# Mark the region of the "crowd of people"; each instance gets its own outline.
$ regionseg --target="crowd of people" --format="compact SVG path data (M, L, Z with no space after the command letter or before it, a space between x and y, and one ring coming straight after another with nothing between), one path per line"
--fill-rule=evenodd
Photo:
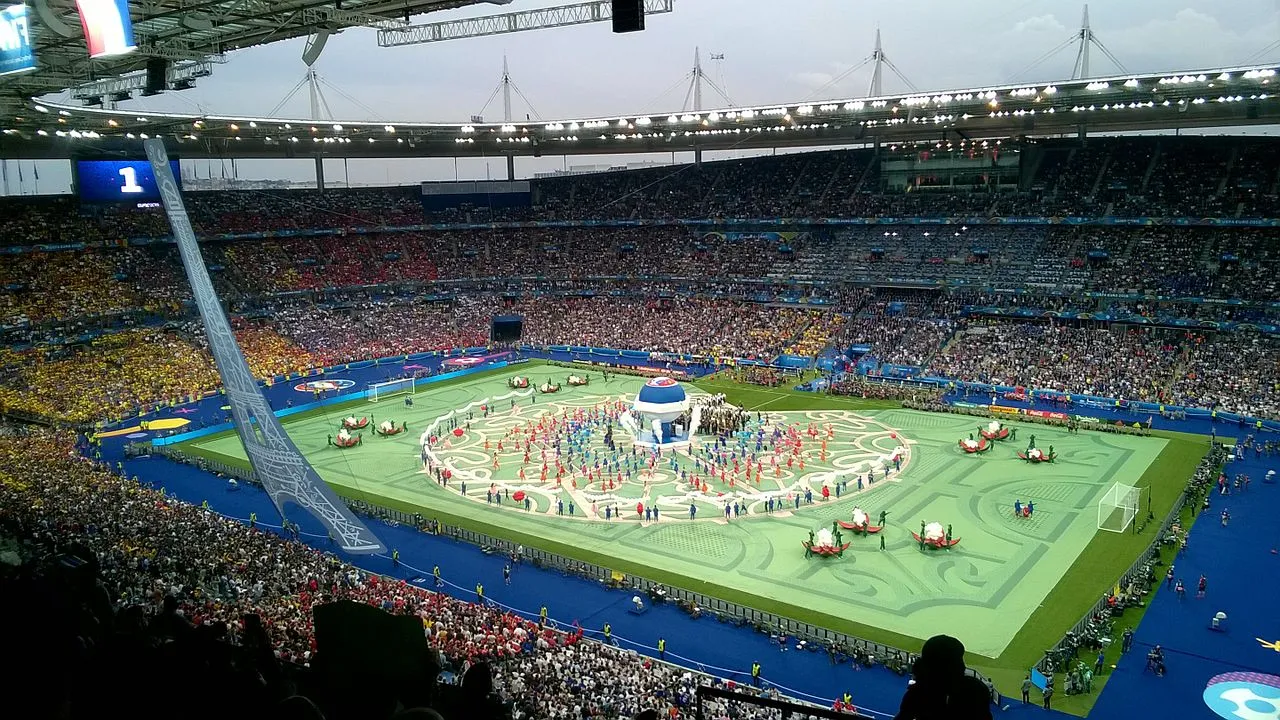
M131 717L189 717L356 718L376 720L392 716L398 708L430 707L445 718L530 718L553 720L632 718L648 710L673 720L694 716L693 697L698 685L720 682L585 638L581 628L558 631L484 601L470 602L362 571L305 544L179 501L79 455L75 434L29 429L0 443L0 543L23 564L0 566L7 640L27 649L26 663L11 676L28 700L45 703L61 717L82 717L126 709ZM314 607L346 600L419 618L433 656L424 672L402 687L386 676L339 675L339 660L317 642ZM736 717L767 719L777 715L731 702L720 708ZM458 688L435 681L442 670L462 679ZM148 678L147 692L133 692L139 676ZM298 705L316 712L299 714Z
M1116 328L1015 323L986 325L961 325L961 339L933 358L927 374L967 381L1145 401L1166 402L1170 383L1183 364L1183 351L1180 342L1167 340L1154 333Z
M203 235L340 229L340 234L209 240L202 247L218 292L235 308L237 334L255 373L265 377L348 361L486 343L489 316L499 311L525 315L526 341L536 345L585 345L768 360L782 354L810 357L863 345L876 365L897 375L924 372L965 380L989 380L1273 412L1278 371L1265 357L1274 344L1264 336L1221 334L1163 345L1146 334L1029 321L1059 313L1142 317L1151 324L1204 329L1212 322L1280 325L1280 311L1268 304L1280 294L1280 246L1267 229L1167 226L898 225L779 233L725 233L673 226L514 228L355 233L351 229L427 221L417 187L333 191L248 191L191 193L187 204L196 229ZM891 191L871 151L840 150L544 179L533 182L534 209L487 219L625 220L712 217L1133 214L1254 216L1274 209L1278 181L1265 159L1280 157L1280 144L1259 138L1100 138L1083 145L1067 141L1028 143L1020 152L1039 154L1034 178L1018 193ZM209 364L176 247L161 243L130 247L126 239L164 236L167 222L156 209L81 208L67 198L6 200L6 241L26 245L104 244L88 249L13 254L0 264L0 331L6 346L0 384L6 406L79 418L116 415L153 400L211 390ZM947 287L920 297L865 289L882 281ZM1015 314L984 334L978 305ZM1231 358L1249 357L1246 366L1232 369ZM1197 295L1232 303L1180 300Z
M764 239L734 241L672 228L501 230L454 233L412 233L204 243L206 261L219 296L238 303L284 293L315 295L379 286L389 292L446 292L479 284L522 292L536 285L599 291L640 283L655 291L714 292L743 297L795 295L800 298L838 294L837 284L880 285L890 281L927 286L945 283L956 292L977 292L986 287L1030 288L1096 310L1098 293L1157 297L1185 316L1263 315L1274 322L1277 312L1266 305L1280 292L1280 246L1264 231L1244 228L1212 229L1179 227L1035 229L991 226L973 239L935 238L922 228L801 234L786 244ZM155 246L24 253L8 256L0 268L0 330L76 321L104 322L123 313L165 317L183 313L192 297L175 247ZM1211 306L1178 298L1232 299L1230 306ZM796 279L813 281L803 287L789 283Z
M459 348L485 346L489 340L488 324L495 304L487 298L460 298L451 303L398 302L367 300L323 306L304 304L282 304L272 310L272 323L282 334L307 352L313 360L313 367L329 367L347 362Z
M840 347L861 346L869 348L866 355L880 364L920 368L924 366L953 334L957 315L964 303L964 297L934 293L921 295L875 294L864 292L853 306L837 343Z
M1280 343L1274 339L1250 334L1213 342L1195 336L1187 344L1185 370L1174 377L1169 390L1170 404L1197 407L1221 408L1255 417L1280 418Z
M733 379L738 382L768 387L780 387L788 381L789 376L779 369L766 366L741 365L735 368L732 374Z
M833 321L826 319L829 314L790 307L730 300L711 300L696 298L654 299L609 297L571 298L538 297L511 304L508 310L524 316L524 342L534 346L572 345L630 349L721 358L772 359L793 341L818 326L808 340L811 345L826 346L830 339L824 328Z
M236 336L254 374L262 379L374 358L488 345L491 317L509 313L524 317L523 343L542 349L557 346L591 346L693 356L717 362L744 359L772 363L781 355L838 356L860 346L855 358L862 371L890 377L937 377L1220 409L1265 417L1280 416L1280 372L1277 339L1253 331L1210 332L1123 326L1088 320L1049 322L1039 317L1047 312L1088 311L1087 303L1052 296L854 290L838 293L822 308L693 296L662 297L652 286L632 295L461 293L434 301L409 296L351 295L318 304L303 298L248 305L232 315ZM199 321L185 320L153 325L127 325L67 342L0 349L0 408L81 422L128 417L153 404L178 402L216 390L218 381ZM971 313L991 303L1015 313L1030 309L1037 319ZM1157 308L1115 303L1106 309L1162 319ZM768 385L786 382L780 375L765 373L752 380Z
M254 376L265 379L362 360L489 345L490 320L495 314L512 313L524 316L524 343L537 347L593 345L597 347L692 355L702 358L773 360L780 352L794 350L798 342L811 354L827 346L841 321L829 311L725 299L682 298L666 300L610 296L543 295L513 300L494 293L460 294L447 301L428 302L409 297L348 299L323 305L278 300L232 316L233 330ZM83 423L128 417L153 404L179 402L217 390L219 383L200 321L190 320L103 334L87 342L0 349L0 408Z
M1021 149L1024 156L1042 156L1022 192L993 194L983 186L943 192L889 191L878 164L885 159L910 156L925 167L933 156L945 161L947 152L912 153L906 146L897 151L843 150L801 153L593 174L542 178L532 181L534 206L522 208L465 207L426 214L418 187L312 190L188 192L186 203L195 230L202 235L413 225L428 222L488 222L537 220L808 217L948 215L953 216L1016 215L1059 216L1100 214L1166 216L1274 217L1280 211L1274 167L1280 160L1280 145L1267 138L1092 138L1085 146L1071 141L1030 143ZM71 199L10 202L0 229L9 244L115 241L168 235L167 220L159 209L99 209L87 214Z
M79 423L124 419L136 415L140 408L201 395L218 387L219 379L211 358L176 332L150 329L139 329L103 336L84 344L18 351L0 348L0 408Z
M710 284L716 291L740 296L833 294L831 289L787 285L796 277L828 284L851 282L874 285L890 279L927 285L945 282L966 292L990 285L1048 290L1087 306L1092 295L1124 293L1160 297L1184 315L1260 314L1274 321L1276 312L1265 305L1280 292L1280 247L1263 231L1246 229L1148 228L1067 228L1050 230L994 227L975 241L933 243L928 231L904 229L887 241L882 230L847 231L833 238L810 233L791 241L786 253L775 240L729 241L663 228L563 229L551 240L546 231L492 231L482 234L403 234L206 243L205 254L219 295L233 301L301 291L312 294L374 286L407 293L427 285L436 290L485 284L520 291L534 284L597 290L639 281L654 287L698 292ZM0 329L88 319L98 322L121 313L161 316L179 315L190 302L190 291L175 249L172 245L16 254L0 265ZM1242 300L1227 307L1206 307L1179 297ZM978 259L969 248L980 242L987 256Z

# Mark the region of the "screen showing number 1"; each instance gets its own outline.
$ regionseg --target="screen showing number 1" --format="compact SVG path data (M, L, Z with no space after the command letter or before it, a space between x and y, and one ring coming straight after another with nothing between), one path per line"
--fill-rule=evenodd
M118 173L123 179L123 184L119 190L123 193L140 193L144 192L144 188L137 183L137 173L135 168L126 166L119 169Z

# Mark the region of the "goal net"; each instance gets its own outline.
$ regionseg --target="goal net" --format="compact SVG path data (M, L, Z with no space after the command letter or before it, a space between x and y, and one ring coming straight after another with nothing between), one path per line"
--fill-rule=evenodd
M414 377L403 379L369 384L366 394L368 401L375 402L399 395L411 395L416 393L416 385Z
M1134 521L1139 509L1140 503L1141 488L1127 485L1120 483L1116 483L1111 486L1100 500L1098 507L1098 529L1113 532L1124 532Z

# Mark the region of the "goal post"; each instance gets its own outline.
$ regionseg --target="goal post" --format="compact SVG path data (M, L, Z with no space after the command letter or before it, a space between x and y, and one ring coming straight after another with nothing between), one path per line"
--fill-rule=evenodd
M416 394L416 380L411 377L402 379L369 384L366 393L366 397L369 402L378 402L394 396Z
M1117 482L1110 487L1098 502L1098 529L1118 533L1126 531L1133 523L1139 511L1142 488Z

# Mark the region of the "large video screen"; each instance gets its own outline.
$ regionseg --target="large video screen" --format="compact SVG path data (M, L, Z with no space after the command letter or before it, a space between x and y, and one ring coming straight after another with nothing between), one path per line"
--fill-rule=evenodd
M144 159L132 160L81 160L76 162L76 183L80 200L88 203L145 202L160 202L160 195L149 160ZM181 180L179 160L170 160L171 170L181 187Z

